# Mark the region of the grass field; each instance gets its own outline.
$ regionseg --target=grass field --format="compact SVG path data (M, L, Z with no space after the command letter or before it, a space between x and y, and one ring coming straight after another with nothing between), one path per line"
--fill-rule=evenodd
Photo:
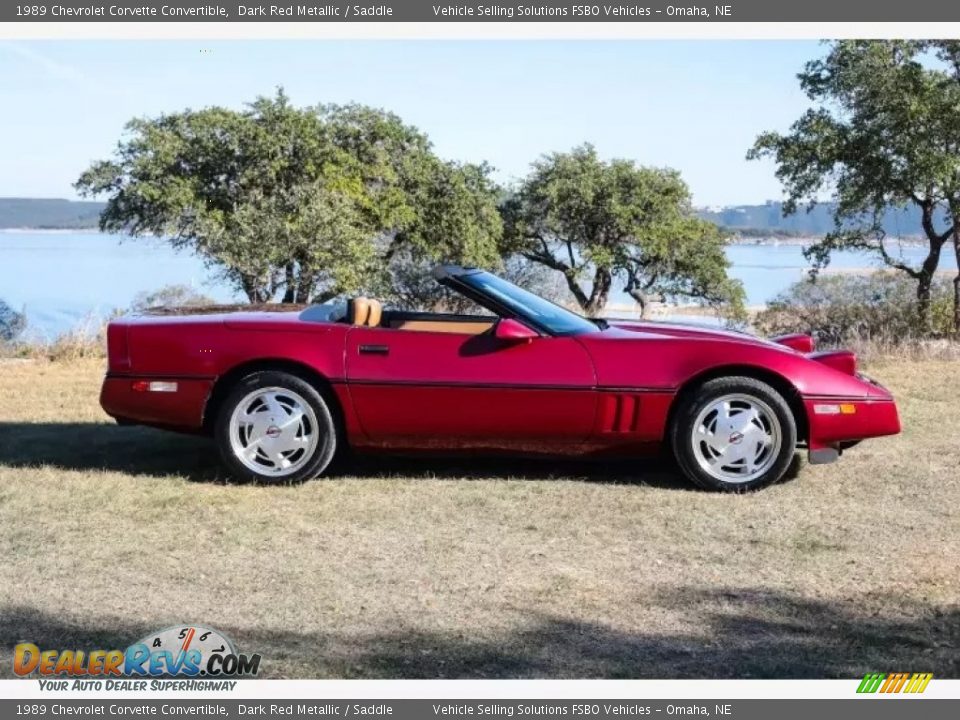
M738 497L692 491L668 465L384 460L353 463L333 478L296 487L235 486L222 482L212 446L206 440L112 425L97 405L101 363L26 361L0 363L0 673L11 675L12 646L28 640L47 648L122 648L153 629L188 621L211 625L234 637L241 651L263 653L262 670L269 677L852 677L868 672L931 671L937 676L960 677L960 362L877 362L869 369L898 394L905 434L860 445L834 466L802 467L798 477L762 492Z

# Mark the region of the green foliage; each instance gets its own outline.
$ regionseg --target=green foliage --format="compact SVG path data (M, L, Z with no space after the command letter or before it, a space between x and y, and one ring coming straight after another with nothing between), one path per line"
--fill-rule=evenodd
M773 300L755 319L754 324L759 331L768 335L800 332L813 334L821 345L837 346L864 341L877 341L887 345L906 344L926 337L949 334L952 328L951 284L945 280L933 282L931 296L931 329L927 330L916 322L916 301L914 284L909 278L887 272L879 272L872 275L822 275L816 279L796 283Z
M131 304L131 310L138 311L162 307L166 308L207 306L215 304L214 300L200 293L189 285L177 284L171 284L150 292L142 292L137 295Z
M4 301L0 299L0 341L7 342L11 342L17 339L22 333L26 327L26 317L24 313L15 311Z
M688 188L675 170L636 166L631 160L601 161L592 146L586 144L567 153L553 153L534 163L530 174L514 194L504 202L504 253L516 254L560 273L580 307L590 315L602 311L615 281L623 284L623 289L644 307L654 298L668 296L690 296L711 304L729 303L742 307L743 293L740 284L728 278L723 238L716 226L693 216Z
M809 62L799 77L802 88L816 105L797 120L786 135L768 131L758 138L748 158L770 157L777 163L777 175L788 193L787 212L794 212L801 203L812 204L829 192L835 201L834 228L824 239L804 252L817 270L827 265L833 251L844 249L863 250L877 255L888 265L914 278L922 323L929 324L931 285L945 243L951 239L960 258L960 154L960 113L960 44L952 41L847 40L832 43L826 57ZM920 266L911 266L884 245L883 217L890 207L903 208L912 205L919 209L929 252ZM955 327L960 331L960 284L955 299Z
M502 223L497 207L500 191L489 176L491 170L488 166L437 162L430 174L430 182L421 187L421 194L417 197L415 232L408 233L392 244L370 290L374 294L392 304L405 308L426 310L440 308L450 311L476 310L472 305L432 280L431 269L440 261L495 270L503 269L497 246L502 235Z
M403 238L416 255L435 260L446 260L472 266L494 269L500 266L499 242L502 236L503 225L498 209L501 190L490 178L491 168L485 164L479 165L435 162L415 202L415 221Z
M376 283L393 251L406 247L419 257L438 259L488 259L494 256L501 229L487 167L446 164L433 154L427 137L389 113L358 105L294 108L280 89L274 98L259 98L241 112L216 107L131 121L113 159L94 163L75 184L83 194L109 196L99 224L104 231L164 236L175 246L191 248L217 268L254 302L267 302L282 292L285 302L306 302L359 291Z

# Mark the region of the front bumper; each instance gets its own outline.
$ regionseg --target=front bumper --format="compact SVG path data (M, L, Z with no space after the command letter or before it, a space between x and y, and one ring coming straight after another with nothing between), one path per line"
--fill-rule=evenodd
M902 429L896 404L892 398L849 399L845 398L803 398L809 423L808 456L811 463L816 464L831 462L838 458L844 447L865 439L898 434Z

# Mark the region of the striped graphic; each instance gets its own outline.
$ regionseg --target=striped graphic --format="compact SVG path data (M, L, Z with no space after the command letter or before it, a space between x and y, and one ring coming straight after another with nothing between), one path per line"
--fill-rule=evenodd
M877 673L866 674L855 692L869 694L878 692L883 694L900 693L909 693L914 694L923 693L933 676L932 673L895 673L889 674Z

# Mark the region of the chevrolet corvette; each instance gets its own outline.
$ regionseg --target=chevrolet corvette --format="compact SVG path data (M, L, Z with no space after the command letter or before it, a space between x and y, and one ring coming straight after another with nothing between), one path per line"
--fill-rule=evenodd
M101 392L101 407L121 424L139 424L213 436L227 470L236 478L267 482L297 482L323 475L340 449L358 452L493 453L588 457L636 457L668 451L689 481L710 490L745 491L775 483L785 474L799 448L805 449L810 463L829 463L863 439L895 434L901 429L892 393L860 372L851 351L816 352L810 335L790 335L767 340L739 332L655 322L588 319L482 270L443 265L434 271L435 280L478 306L476 315L385 309L379 301L364 297L291 309L279 306L196 314L153 312L116 319L107 327L108 371Z

